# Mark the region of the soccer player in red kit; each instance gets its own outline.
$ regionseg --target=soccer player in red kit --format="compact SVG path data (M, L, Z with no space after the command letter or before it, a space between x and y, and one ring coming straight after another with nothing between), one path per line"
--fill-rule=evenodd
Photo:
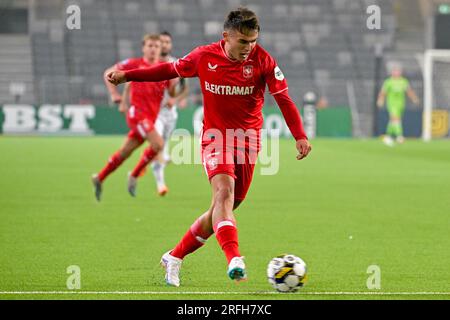
M210 236L214 233L228 261L228 276L237 281L246 279L246 267L239 250L236 221L233 212L245 198L251 182L257 153L260 147L260 133L263 123L262 109L266 84L278 104L290 130L295 139L298 152L297 159L304 159L312 149L304 131L301 118L298 110L288 94L287 83L282 72L272 57L260 46L256 43L260 29L258 19L252 11L242 7L229 13L224 24L223 39L219 42L197 48L184 57L172 63L165 63L148 69L112 72L107 76L110 82L116 85L128 81L158 81L180 77L199 77L204 100L203 132L201 138L203 164L211 185L212 199L209 209L195 221L180 241L173 249L162 256L161 262L166 270L165 280L169 285L180 286L179 274L183 257L201 247ZM238 131L245 131L244 141L235 138Z
M156 182L158 193L161 196L166 195L169 190L165 182L165 168L170 159L169 153L170 137L175 129L178 116L177 109L177 105L188 96L188 85L186 79L180 78L178 82L176 96L174 97L165 96L163 100L161 108L155 123L155 128L162 137L164 141L163 151L152 161L152 169ZM128 190L131 196L136 196L136 191L138 179L145 171L145 164L153 160L146 157L149 146L144 151L138 163L132 172L129 173L128 180ZM161 57L160 61L165 62L173 62L177 59L170 55L172 48L172 37L169 32L165 31L160 34L161 44ZM126 103L129 84L128 82L125 86L122 97L122 101Z
M132 82L130 86L130 91L131 105L128 110L119 109L126 113L127 123L130 129L128 136L123 146L115 153L110 158L107 164L99 173L92 176L92 182L94 186L94 190L97 201L101 200L102 184L106 177L120 166L132 153L136 149L146 140L150 143L150 147L145 150L145 157L151 160L161 151L164 145L164 141L154 128L154 124L160 109L161 102L164 96L165 89L169 87L169 95L175 96L175 80L162 80L158 82ZM148 34L143 37L142 46L143 57L130 59L125 60L106 70L105 76L113 70L129 70L139 68L147 68L159 64L159 60L161 51L161 41L159 35L153 34ZM105 81L110 92L113 102L120 102L121 97L114 85L107 81ZM146 163L140 165L145 167Z

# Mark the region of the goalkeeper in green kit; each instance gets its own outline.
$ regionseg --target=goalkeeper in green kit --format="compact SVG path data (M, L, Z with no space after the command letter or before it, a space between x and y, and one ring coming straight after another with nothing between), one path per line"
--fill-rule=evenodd
M401 67L397 66L391 70L391 76L385 80L382 88L379 94L377 102L377 107L382 108L386 98L387 102L387 108L389 115L389 122L387 127L386 134L383 140L384 143L389 146L393 146L394 142L393 138L395 138L398 143L403 143L404 141L402 123L402 118L405 108L406 99L405 94L409 97L414 104L418 105L420 101L413 89L411 88L408 80L402 76L402 71Z

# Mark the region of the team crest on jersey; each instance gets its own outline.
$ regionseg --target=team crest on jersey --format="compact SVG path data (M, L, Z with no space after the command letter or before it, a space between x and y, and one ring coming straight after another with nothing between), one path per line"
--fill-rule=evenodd
M247 79L253 77L253 65L247 65L243 66L243 77Z
M207 164L208 168L210 171L215 170L218 166L218 159L215 157L211 157L211 158L207 160Z

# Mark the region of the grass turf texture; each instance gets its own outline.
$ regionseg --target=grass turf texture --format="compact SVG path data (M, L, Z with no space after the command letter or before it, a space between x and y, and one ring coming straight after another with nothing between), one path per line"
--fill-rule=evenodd
M449 299L450 295L406 295L320 294L320 292L353 292L372 293L395 292L450 292L450 239L449 234L450 220L450 141L436 141L426 144L419 141L410 141L394 148L387 148L379 140L314 140L311 156L300 162L295 160L294 142L287 140L280 141L280 169L277 175L261 176L257 170L247 199L237 211L241 253L246 256L249 280L238 285L227 278L225 258L214 236L195 254L187 257L182 268L182 287L176 288L166 287L159 263L161 255L176 244L196 217L207 209L210 199L209 185L201 165L169 166L165 174L171 192L164 198L157 197L152 175L149 171L139 182L137 198L131 198L126 191L126 174L136 162L141 151L134 155L105 182L102 203L95 203L89 176L101 168L110 155L121 145L124 137L67 138L0 137L0 284L0 299L299 299ZM266 267L270 259L281 253L292 253L304 258L309 268L309 282L296 294L270 294L272 290L266 279ZM104 292L151 292L146 294L13 294L4 292L21 291L68 291L66 270L71 264L81 267L81 291ZM368 265L378 265L381 269L381 290L368 290L366 286ZM179 294L175 292L200 292L205 294Z

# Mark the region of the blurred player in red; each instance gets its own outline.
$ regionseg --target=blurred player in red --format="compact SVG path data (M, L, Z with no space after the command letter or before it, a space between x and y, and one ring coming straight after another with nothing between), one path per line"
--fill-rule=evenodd
M169 190L165 181L165 165L170 162L169 147L171 135L176 127L177 117L178 119L177 105L184 101L188 94L188 87L186 79L180 78L176 87L176 93L173 97L166 93L162 102L161 108L155 123L155 127L157 131L164 140L164 145L163 149L153 161L151 165L157 188L158 194L162 196L166 195ZM136 192L138 177L142 176L145 172L145 167L151 160L146 155L151 147L149 145L144 151L138 163L134 169L128 176L128 190L131 195L135 196ZM165 62L173 62L177 59L171 56L172 44L172 37L169 32L165 31L160 34L161 44L161 57L160 61ZM128 99L128 91L129 84L126 83L122 98L122 103L126 109Z
M128 110L124 109L122 103L120 111L126 113L127 123L130 129L127 139L121 148L111 156L106 165L100 172L92 176L92 182L94 186L94 190L97 201L101 201L102 188L102 184L108 175L118 168L132 153L136 149L145 141L150 142L150 148L146 149L144 155L151 161L162 149L164 145L163 139L154 128L154 124L160 109L161 102L164 96L164 92L168 88L171 95L174 95L176 80L162 80L158 82L132 82L130 85L130 91L131 105ZM125 60L109 68L105 72L105 76L112 71L117 70L129 70L139 68L146 68L160 64L159 60L161 51L161 42L159 35L149 34L143 37L142 46L143 57L139 58L134 58ZM116 87L109 82L105 77L105 82L110 93L113 102L121 102L121 96Z
M233 212L245 198L252 179L257 152L260 148L260 132L263 122L262 110L266 85L278 104L290 130L295 139L298 152L297 159L304 159L312 149L304 130L299 111L289 96L286 79L274 59L260 46L256 43L260 29L258 19L253 12L245 8L240 8L229 13L224 24L223 39L219 42L197 48L187 55L173 63L165 63L148 69L112 72L107 76L110 82L116 85L128 81L158 81L181 77L199 77L204 100L203 132L201 137L203 165L210 181L212 192L212 200L209 209L195 221L177 245L170 251L164 254L161 261L166 270L166 283L179 287L179 274L183 257L201 247L208 238L214 233L228 261L228 276L236 281L246 279L246 267L239 250L236 221ZM248 132L244 140L234 138L237 131Z

